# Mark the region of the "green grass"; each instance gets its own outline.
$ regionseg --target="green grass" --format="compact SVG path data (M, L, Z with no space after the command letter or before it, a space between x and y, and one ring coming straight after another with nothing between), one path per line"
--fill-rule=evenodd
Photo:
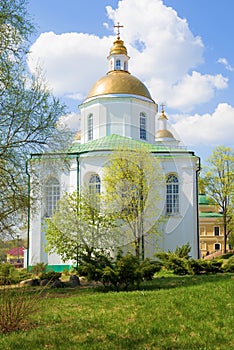
M42 301L40 312L33 315L34 327L26 331L21 331L5 334L0 334L0 350L6 350L21 349L26 350L31 349L80 350L113 350L117 349L132 350L160 349L169 350L177 349L192 350L214 350L218 349L228 350L234 348L234 339L233 335L234 323L234 277L230 274L220 274L207 276L159 277L151 282L145 283L141 291L113 293L102 293L94 289L63 289L50 291Z

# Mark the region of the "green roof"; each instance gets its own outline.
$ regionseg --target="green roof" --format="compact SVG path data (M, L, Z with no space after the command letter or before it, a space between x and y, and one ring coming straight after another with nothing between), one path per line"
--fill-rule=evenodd
M219 218L223 217L223 214L214 212L200 212L199 215L200 218Z
M199 194L199 198L198 199L199 205L209 205L210 203L209 199L208 198L205 194Z
M70 153L82 153L94 151L108 151L117 150L122 148L133 149L140 148L144 146L151 152L164 152L189 153L185 147L174 147L162 145L152 144L145 142L141 141L137 141L133 139L114 134L103 137L99 139L93 140L83 144L78 143L73 143L71 147L68 151Z

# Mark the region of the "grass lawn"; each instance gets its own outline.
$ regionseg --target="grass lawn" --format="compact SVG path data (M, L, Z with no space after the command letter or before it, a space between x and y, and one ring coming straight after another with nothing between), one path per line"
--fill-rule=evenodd
M155 349L213 350L220 349L226 350L234 349L234 274L219 274L213 275L177 277L173 276L155 278L152 282L145 283L142 290L130 292L117 292L102 293L95 289L70 289L50 290L42 300L39 312L32 316L34 323L32 329L4 334L0 334L0 350L6 350L20 349L25 350L53 349L57 350L74 349L91 350L95 349L108 350L122 349L127 350L140 349L138 350Z

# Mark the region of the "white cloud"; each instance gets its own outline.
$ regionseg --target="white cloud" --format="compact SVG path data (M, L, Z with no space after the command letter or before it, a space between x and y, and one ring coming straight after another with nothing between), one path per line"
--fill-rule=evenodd
M184 143L189 146L201 146L201 145L214 147L217 145L228 144L234 146L233 136L234 124L234 107L233 107L226 103L220 103L212 114L207 113L202 115L197 114L191 115L175 115L170 117L173 121L173 127Z
M61 117L59 120L59 123L68 128L72 130L72 131L76 131L79 130L80 126L80 115L77 113L72 112L72 113L66 115Z
M131 59L129 63L129 71L143 81L147 86L156 102L165 101L168 106L187 111L191 110L198 104L209 101L214 95L216 90L223 89L227 86L227 80L220 75L203 75L195 71L203 61L203 54L204 48L201 38L192 34L185 19L181 19L171 7L166 7L161 0L123 0L118 2L118 8L115 10L107 5L107 16L115 23L119 22L125 26L121 31L121 37L124 41ZM30 50L31 54L29 65L31 71L35 71L35 64L39 59L46 74L46 78L56 95L69 97L74 96L84 99L95 81L107 73L108 67L107 56L114 40L115 36L99 38L98 36L81 33L67 33L59 35L51 32L41 34ZM190 73L193 68L194 72Z
M56 95L70 95L75 93L78 94L84 98L94 82L106 72L102 69L106 64L106 57L104 53L106 53L109 47L109 39L105 38L101 39L97 36L80 33L65 33L57 36L54 32L42 33L30 49L31 53L28 60L29 67L32 72L35 71L35 67L39 64L45 72L47 81Z
M234 71L234 69L228 62L226 58L219 58L217 61L218 63L223 64L228 71Z

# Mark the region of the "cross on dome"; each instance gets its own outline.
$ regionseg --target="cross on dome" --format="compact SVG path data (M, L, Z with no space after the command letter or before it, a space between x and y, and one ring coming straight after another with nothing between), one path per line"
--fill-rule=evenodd
M114 25L114 28L118 28L117 35L117 39L120 39L120 28L123 28L124 26L119 24L119 22L117 22L117 25Z
M165 112L164 111L165 104L163 103L159 106L161 106L161 112Z

